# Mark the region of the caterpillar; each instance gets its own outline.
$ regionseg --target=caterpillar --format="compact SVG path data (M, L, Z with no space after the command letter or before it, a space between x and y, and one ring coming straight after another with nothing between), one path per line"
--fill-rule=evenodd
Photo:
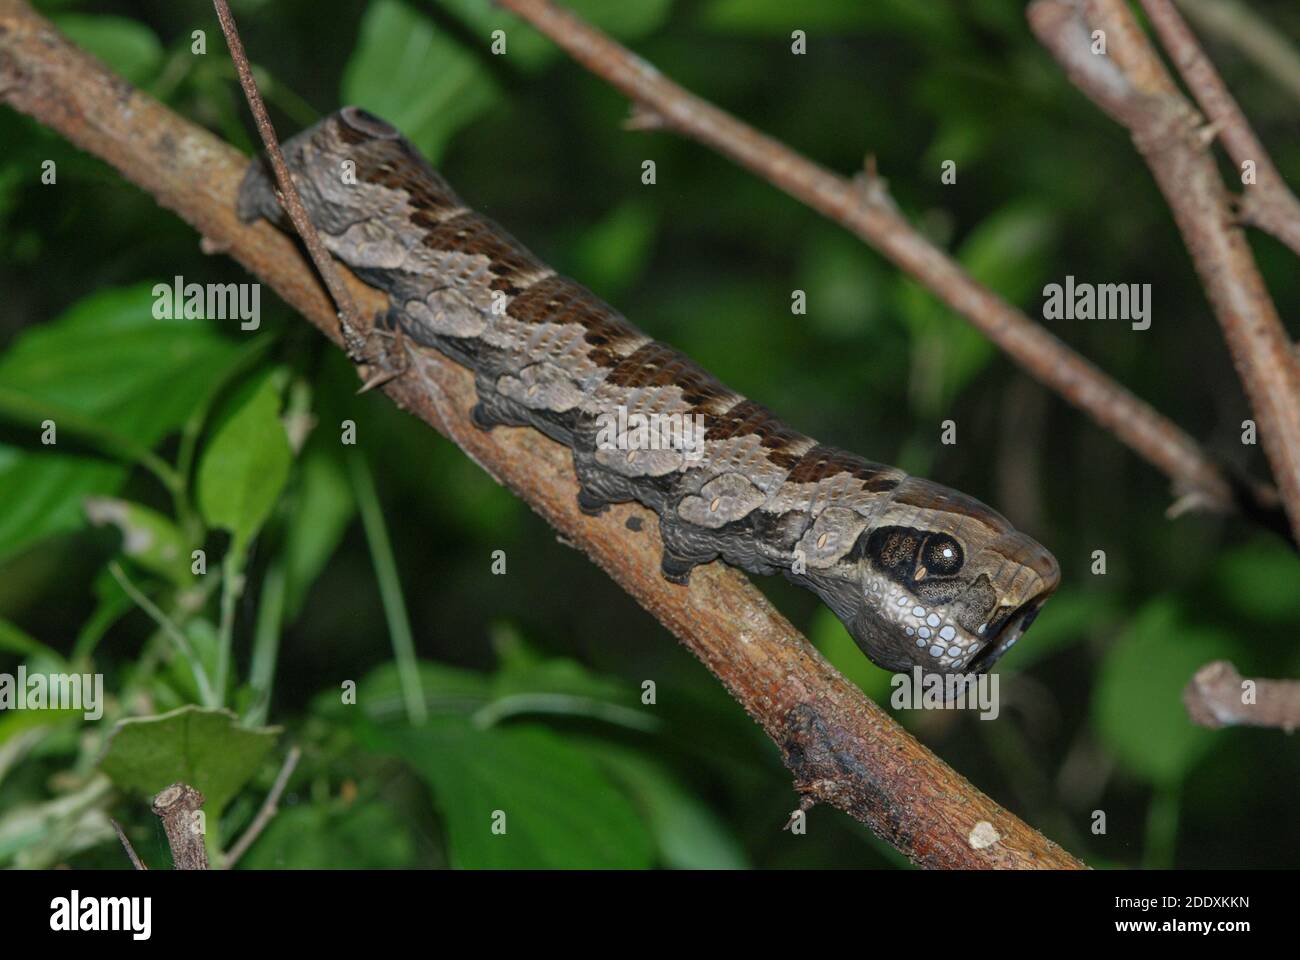
M884 669L974 675L987 671L1024 633L1059 582L1059 564L1046 549L976 498L815 441L726 386L673 347L650 338L578 282L557 274L491 220L471 210L394 126L357 107L344 107L286 142L282 149L306 208L327 249L367 283L387 293L391 304L375 325L445 355L473 372L478 396L472 419L484 430L503 424L534 427L571 450L582 510L598 514L611 503L636 501L657 512L663 544L662 572L671 582L686 583L694 566L719 559L755 575L781 575L816 594L838 616L864 654ZM252 163L238 190L237 213L247 223L263 217L287 229L268 165L260 158Z

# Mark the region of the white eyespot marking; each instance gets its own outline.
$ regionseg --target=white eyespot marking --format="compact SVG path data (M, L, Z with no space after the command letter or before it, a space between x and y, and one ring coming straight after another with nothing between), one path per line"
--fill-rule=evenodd
M929 628L925 627L921 627L918 632L920 636L927 639L931 636L931 632Z
M906 605L908 601L905 597L900 597L897 601L897 606L902 607Z
M932 657L940 657L944 651L942 647L936 645L930 647L929 652Z
M922 638L918 638L916 642L917 646L922 648L926 646L926 640Z
M940 617L936 614L932 613L927 616L926 621L930 627L938 627L940 623Z
M915 635L916 631L913 627L908 626L905 629L907 636L911 636Z
M955 658L960 656L961 652L960 648L953 646L954 647L949 647L948 652L949 656L951 656Z
M912 611L912 615L918 618L921 618L925 616L926 612L924 608L918 605L914 607Z
M954 557L954 553L950 547L945 547L942 551L942 556L946 559L951 559Z
M946 625L940 630L939 635L943 640L951 642L955 637L955 628L951 625Z

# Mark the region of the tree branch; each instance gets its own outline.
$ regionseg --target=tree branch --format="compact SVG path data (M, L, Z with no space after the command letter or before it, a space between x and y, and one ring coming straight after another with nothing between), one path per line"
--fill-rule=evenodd
M161 820L173 858L173 868L177 870L205 870L209 868L203 831L199 829L198 815L205 801L203 794L185 783L174 783L155 796L152 806L153 811Z
M1201 668L1184 689L1183 699L1189 715L1194 722L1208 728L1242 725L1280 728L1289 733L1300 727L1300 681L1256 678L1244 679L1230 661L1214 661Z
M1245 185L1240 212L1245 221L1271 234L1300 256L1300 203L1285 182L1236 101L1171 0L1142 0L1142 4L1171 59L1207 117L1218 129L1218 135L1241 174L1243 165L1249 162L1255 165L1255 181Z
M1295 540L1300 541L1300 363L1259 273L1243 233L1232 214L1229 194L1221 179L1197 113L1180 93L1123 0L1034 0L1027 13L1035 33L1066 70L1074 84L1128 130L1167 201L1223 333L1253 411ZM1086 42L1095 27L1106 33L1106 54L1093 55ZM1125 83L1117 94L1117 69Z
M632 129L667 129L697 141L727 157L858 236L958 312L1031 375L1091 417L1172 480L1175 497L1221 511L1240 510L1270 526L1286 528L1276 513L1276 493L1266 484L1242 484L1228 477L1189 435L1017 309L972 279L953 259L932 244L899 214L880 180L869 172L852 181L833 173L682 88L652 66L566 10L546 0L496 0L550 38L573 59L633 100Z
M1300 102L1300 55L1280 31L1253 11L1249 5L1238 0L1178 0L1179 6L1205 30L1214 33L1238 48L1241 53L1270 75L1294 99Z
M921 745L863 693L837 673L738 571L717 563L695 570L689 589L670 584L659 573L660 542L653 513L633 504L617 505L601 518L586 517L578 508L570 452L535 431L523 428L473 429L467 412L475 401L472 374L439 355L421 351L408 373L383 386L388 397L457 441L466 452L543 516L565 540L578 546L685 644L722 682L780 748L804 795L849 812L919 865L937 868L1079 868L1081 862L990 800ZM22 0L0 0L0 97L106 161L200 231L210 247L227 251L335 342L341 340L334 308L290 238L264 223L244 225L235 217L235 196L249 158L129 86L65 40ZM384 297L346 273L364 335ZM643 520L639 534L624 525L633 516Z

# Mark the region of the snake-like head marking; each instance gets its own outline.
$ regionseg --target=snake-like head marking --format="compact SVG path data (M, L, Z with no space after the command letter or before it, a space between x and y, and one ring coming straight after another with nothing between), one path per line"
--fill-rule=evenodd
M925 480L910 477L903 481L841 559L833 567L809 573L813 586L843 620L858 646L877 664L889 670L907 671L918 665L927 673L978 674L987 671L1023 634L1060 581L1057 560L1035 540L1015 530L1005 518L974 499Z

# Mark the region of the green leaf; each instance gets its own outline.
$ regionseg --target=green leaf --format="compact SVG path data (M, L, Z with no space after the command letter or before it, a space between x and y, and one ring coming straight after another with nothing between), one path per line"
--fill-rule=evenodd
M634 750L592 738L583 740L584 748L631 796L649 825L663 864L676 869L746 869L749 865L743 849L728 826L663 766Z
M1231 656L1231 645L1214 629L1187 625L1180 620L1177 601L1165 596L1146 603L1104 660L1093 695L1093 723L1100 738L1126 768L1158 786L1176 787L1213 742L1214 733L1191 723L1182 702L1182 691L1197 669L1213 660Z
M641 201L628 201L619 205L599 222L589 226L575 242L570 258L575 266L571 275L583 277L585 284L610 300L615 300L630 286L646 263L655 234L656 220L653 209Z
M37 804L27 804L7 809L0 818L0 864L11 864L19 869L51 869L71 854L100 842L113 834L104 814L111 792L110 782L102 776L94 776L77 790Z
M879 271L863 253L862 243L838 230L816 229L803 250L800 267L801 287L808 292L808 320L819 332L833 338L861 342L868 336L876 344L887 334L877 328L884 306ZM887 351L881 350L885 363L893 363ZM886 373L881 369L876 378Z
M652 863L650 834L625 796L606 779L593 760L544 728L524 724L481 731L460 717L435 717L421 727L377 731L378 745L402 757L431 788L446 825L451 865L460 868L584 868L588 869L645 868ZM505 833L493 833L494 822L500 823L499 812L504 815Z
M156 35L147 27L137 21L117 16L74 14L69 13L52 18L55 25L75 44L93 54L133 84L140 85L155 75L163 57L162 47Z
M85 722L84 710L56 708L52 709L6 711L0 714L0 746L16 737L31 730L63 724L73 727Z
M341 809L334 804L284 807L237 865L241 869L315 870L326 869L399 869L413 866L415 845L408 825L386 804L370 800Z
M441 6L449 10L465 24L465 32L478 40L477 46L449 32L431 18L401 0L374 0L367 8L361 23L358 42L344 70L341 92L343 101L363 106L393 124L411 140L431 162L436 163L452 136L501 101L501 90L489 66L494 30L504 30L507 50L502 58L510 69L534 70L560 55L554 44L528 25L482 0L442 0ZM672 0L622 0L614 5L604 0L582 0L569 4L577 14L617 37L632 38L654 30L666 17Z
M122 533L122 552L142 567L179 586L192 586L193 578L190 572L190 552L181 534L169 518L144 506L124 500L104 497L95 497L86 499L85 510L90 521L94 526L114 525Z
M473 714L478 726L491 726L508 717L524 714L588 717L642 731L659 729L660 721L643 707L635 690L621 680L596 674L575 660L544 656L530 646L513 626L503 623L494 625L492 631L493 646L500 662L499 670L493 675L489 688L490 701Z
M251 541L267 518L288 479L292 454L287 435L279 417L280 397L273 376L267 375L241 398L235 409L217 428L204 450L198 469L198 506L204 518L211 526L225 528L233 534L233 550L240 551Z
M197 681L194 666L188 657L169 647L166 670L155 674L152 692L156 708L164 709L202 702L204 698ZM195 617L186 622L181 629L189 644L190 650L208 678L215 676L219 644L217 627L207 618Z
M41 643L7 619L0 617L0 650L16 654L22 657L42 656L56 663L63 663L63 658L50 648Z
M341 94L343 102L363 106L397 127L432 162L436 162L449 138L500 99L496 83L476 55L468 51L425 16L400 0L378 0L369 4L360 26L358 43L344 69Z
M126 719L116 724L99 765L118 789L147 799L172 783L183 782L199 790L205 796L205 810L209 817L216 817L260 767L281 732L277 727L248 728L240 726L235 714L227 710L207 710L192 705L158 716Z
M941 413L996 354L996 348L982 333L913 280L900 277L897 300L900 314L912 338L913 369L912 396L919 413L929 416ZM1010 206L993 215L975 228L958 250L957 259L977 281L993 289L1013 304L1040 288L1047 267L1052 231L1051 219L1042 210L1031 206Z
M327 690L317 695L313 702L313 712L333 717L346 716L358 706L365 716L378 722L390 721L404 716L402 679L395 663L389 661L373 670L357 685L355 706L342 703L342 689ZM489 679L481 673L426 661L419 661L416 672L420 681L426 707L432 713L454 713L466 715L479 708L488 700Z
M1275 623L1294 623L1300 616L1300 557L1278 539L1263 539L1228 550L1219 557L1214 569L1215 586L1227 605L1245 617Z
M1046 210L1034 204L1018 204L1003 208L979 224L962 243L958 257L961 263L978 282L994 290L1013 303L1022 301L1037 294L1046 275L1055 233L1052 217Z
M44 405L74 413L84 422L149 449L182 423L240 356L240 345L225 338L207 321L153 318L151 284L103 291L84 299L53 321L24 331L0 357L0 393L22 400L24 424ZM56 445L26 448L0 444L0 487L6 494L6 509L0 512L0 561L48 536L84 527L83 501L89 496L114 494L129 473L125 466L88 453L65 430L59 430Z

